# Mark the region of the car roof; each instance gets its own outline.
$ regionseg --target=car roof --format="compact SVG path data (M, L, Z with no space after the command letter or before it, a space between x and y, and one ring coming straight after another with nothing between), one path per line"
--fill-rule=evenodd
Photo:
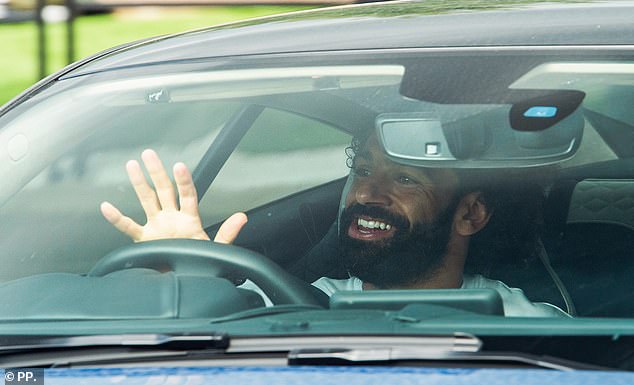
M592 2L565 1L542 3L524 0L475 2L469 1L429 1L400 1L332 7L248 20L134 43L96 56L75 70L72 75L151 63L232 56L368 49L517 46L588 45L631 45L634 41L634 1Z

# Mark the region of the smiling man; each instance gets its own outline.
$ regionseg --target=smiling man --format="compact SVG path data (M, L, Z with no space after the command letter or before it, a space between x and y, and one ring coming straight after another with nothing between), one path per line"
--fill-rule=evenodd
M350 188L345 198L345 207L340 218L339 249L343 263L350 275L349 279L320 278L312 284L329 295L340 290L485 288L496 290L501 295L506 316L565 316L564 312L551 304L530 302L520 289L510 288L500 281L491 280L479 275L466 275L464 269L471 238L488 224L493 214L487 205L482 192L466 188L458 173L452 170L414 167L395 163L385 156L375 135L353 141L352 171ZM197 197L191 175L183 163L177 163L173 169L178 196L157 154L150 149L141 155L155 188L149 185L138 162L131 160L126 166L129 177L147 217L147 222L143 227L125 216L110 203L104 202L101 206L102 213L109 222L136 242L167 238L210 239L204 230L198 211ZM223 223L213 241L231 244L247 221L246 214L236 213ZM250 280L244 287L258 291L269 305L268 299Z
M391 161L384 156L376 138L372 136L364 143L357 143L352 160L352 180L340 221L339 246L345 267L354 278L345 282L347 289L368 289L454 288L460 287L469 236L484 227L491 216L477 193L458 195L459 181L456 173L446 169L426 169L401 165ZM344 283L322 279L317 284L339 284ZM334 291L336 286L329 290L321 289L328 292Z

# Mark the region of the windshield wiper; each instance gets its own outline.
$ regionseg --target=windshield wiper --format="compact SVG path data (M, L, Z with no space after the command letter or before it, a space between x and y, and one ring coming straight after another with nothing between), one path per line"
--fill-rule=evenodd
M481 340L474 336L464 333L453 333L444 335L328 335L295 335L263 337L236 337L232 339L227 352L232 353L252 353L264 350L270 351L287 352L326 349L382 349L395 348L410 349L431 354L450 352L478 352L482 346Z
M233 338L227 353L253 353L266 349L270 351L287 351L288 365L334 365L390 363L401 362L438 364L445 363L454 366L458 365L524 367L531 367L555 370L613 370L606 367L553 357L519 352L483 351L483 342L477 337L467 333L455 333L448 335L409 336L376 336L372 335L344 336L300 336L241 338Z
M155 348L174 350L219 349L225 350L229 345L229 337L224 334L153 334L124 334L102 335L70 336L66 337L56 336L41 336L19 335L0 336L0 354L27 350L31 351L36 350L93 347L132 347Z
M515 352L465 352L445 351L431 352L426 350L398 347L391 348L351 349L300 349L292 351L288 354L289 365L339 365L343 363L354 364L370 364L374 363L403 361L412 362L428 362L432 364L448 363L454 366L458 364L484 366L534 367L538 368L564 371L579 370L614 370L614 369L551 357L547 357Z

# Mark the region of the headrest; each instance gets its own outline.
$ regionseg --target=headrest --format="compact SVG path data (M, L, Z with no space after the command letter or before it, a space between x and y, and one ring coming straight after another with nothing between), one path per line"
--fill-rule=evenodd
M567 225L572 224L583 224L598 223L624 226L634 231L634 179L601 179L597 178L577 179L571 178L558 181L553 187L548 196L545 209L545 221L550 234L563 234Z
M553 185L546 201L545 214L545 222L549 234L562 234L569 223L610 223L622 225L632 228L632 218L631 214L633 198L632 189L634 185L634 159L615 159L561 170L558 181ZM624 220L629 215L630 220Z
M571 196L567 219L567 224L578 223L604 223L624 226L634 230L634 179L586 179L576 184Z

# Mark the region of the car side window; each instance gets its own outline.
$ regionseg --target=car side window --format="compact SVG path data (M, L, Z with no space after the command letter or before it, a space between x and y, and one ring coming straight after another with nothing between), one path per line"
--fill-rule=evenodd
M350 144L350 135L336 128L315 120L295 114L267 107L261 114L230 156L211 186L201 199L200 206L201 215L206 226L222 220L235 211L247 210L280 198L330 181L346 175L349 170L346 164L345 148Z

